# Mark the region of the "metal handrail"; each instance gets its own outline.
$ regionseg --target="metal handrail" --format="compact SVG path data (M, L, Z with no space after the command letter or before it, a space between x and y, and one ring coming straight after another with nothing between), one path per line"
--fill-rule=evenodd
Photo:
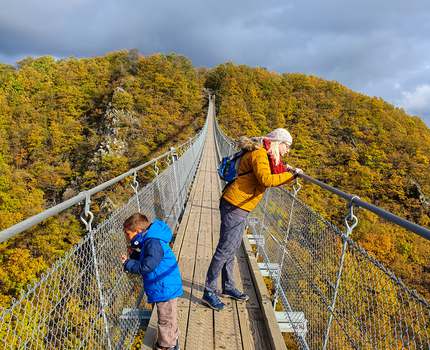
M424 227L414 223L406 219L400 217L392 213L372 204L366 202L358 198L357 196L349 194L329 185L310 176L305 174L298 175L305 180L318 186L352 203L357 207L361 207L370 211L382 218L415 233L428 240L430 240L430 230Z
M132 176L139 171L155 163L159 160L171 156L172 150L169 151L145 163L133 168L126 172L91 189L86 191L81 192L75 196L63 202L40 213L30 217L4 230L0 231L0 243L1 243L18 234L59 213L81 202L86 200L86 198L102 191L114 185L129 176ZM176 147L179 149L194 141L200 134L200 132L189 140Z

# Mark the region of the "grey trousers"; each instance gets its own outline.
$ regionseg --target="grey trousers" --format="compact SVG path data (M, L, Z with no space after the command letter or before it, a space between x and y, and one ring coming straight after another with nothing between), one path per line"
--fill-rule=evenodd
M235 288L233 273L234 259L237 251L240 246L245 227L245 220L248 214L248 212L233 205L221 198L220 205L221 222L220 233L220 238L217 247L210 264L206 277L205 290L213 292L216 292L217 283L217 279L221 271L222 274L222 289L226 290Z
M177 308L177 298L176 298L163 302L157 302L158 330L158 335L156 344L155 349L171 348L175 346L179 335L178 323Z

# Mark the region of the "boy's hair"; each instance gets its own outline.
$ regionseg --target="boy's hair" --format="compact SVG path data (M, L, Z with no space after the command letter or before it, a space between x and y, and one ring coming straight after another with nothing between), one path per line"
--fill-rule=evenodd
M140 213L135 213L126 219L123 225L124 232L125 231L135 231L141 229L142 227L143 226L149 222L148 218L144 215Z

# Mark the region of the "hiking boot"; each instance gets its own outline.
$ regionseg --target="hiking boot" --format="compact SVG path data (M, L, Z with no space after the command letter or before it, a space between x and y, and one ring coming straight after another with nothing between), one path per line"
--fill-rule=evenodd
M202 300L204 304L217 311L219 311L223 309L224 308L224 304L218 297L214 292L206 291L205 289Z
M222 291L222 296L227 297L240 301L247 301L249 300L249 296L235 288L231 289Z

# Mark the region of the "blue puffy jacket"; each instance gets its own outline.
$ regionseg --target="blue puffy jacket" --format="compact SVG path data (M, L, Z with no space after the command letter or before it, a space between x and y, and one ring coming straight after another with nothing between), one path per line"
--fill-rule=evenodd
M158 219L153 222L145 233L140 233L141 251L139 260L128 259L124 264L124 269L129 272L134 273L141 274L143 279L145 292L147 294L149 303L160 302L170 300L183 295L182 282L176 258L169 245L172 238L172 232L167 224Z

